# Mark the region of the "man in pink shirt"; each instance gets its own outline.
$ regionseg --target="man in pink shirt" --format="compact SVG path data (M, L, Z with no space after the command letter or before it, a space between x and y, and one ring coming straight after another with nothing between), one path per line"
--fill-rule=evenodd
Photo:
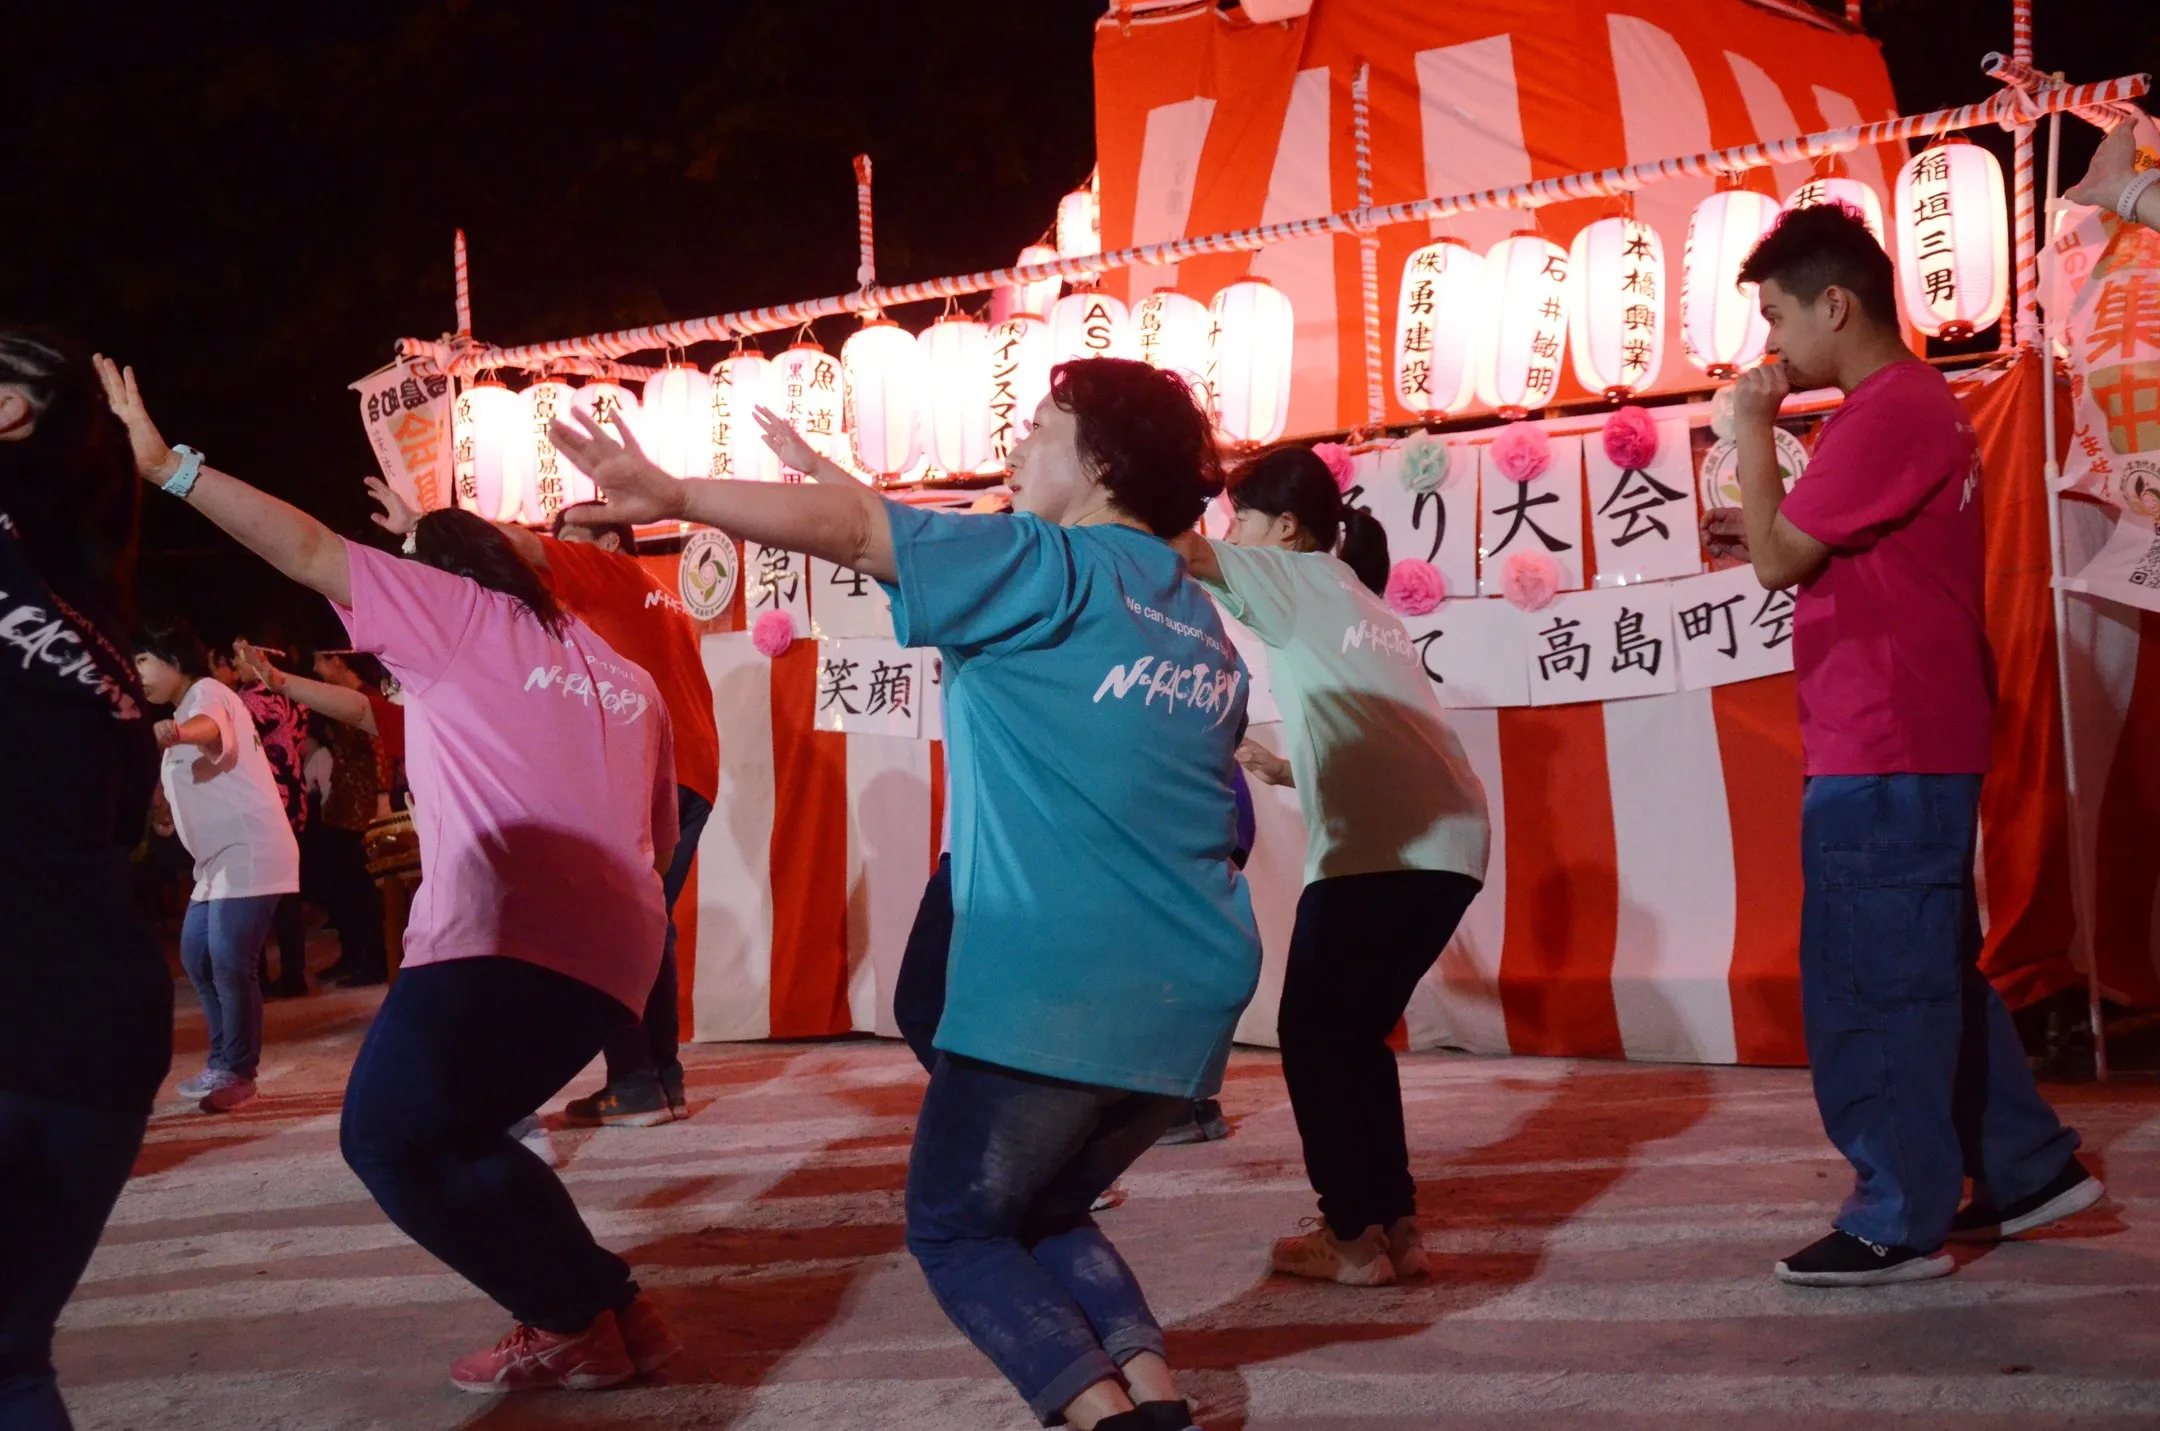
M1789 211L1751 254L1740 279L1757 283L1773 361L1742 376L1734 397L1743 513L1709 512L1703 525L1713 553L1746 557L1768 590L1795 588L1794 650L1807 781L1802 814L1801 988L1814 1089L1827 1135L1855 1166L1856 1182L1829 1235L1776 1265L1780 1279L1805 1285L1858 1287L1944 1276L1954 1269L1943 1242L2008 1237L2091 1206L2103 1191L2074 1154L2079 1141L2038 1094L2007 1011L1977 967L1980 939L1973 873L1981 782L1988 765L1996 677L1983 621L1984 555L1979 462L1973 430L1943 377L1905 348L1897 323L1891 262L1856 213L1835 205ZM1775 456L1773 424L1788 392L1830 386L1847 396L1823 427L1805 475L1787 495ZM1974 1200L1957 1207L1969 1172Z

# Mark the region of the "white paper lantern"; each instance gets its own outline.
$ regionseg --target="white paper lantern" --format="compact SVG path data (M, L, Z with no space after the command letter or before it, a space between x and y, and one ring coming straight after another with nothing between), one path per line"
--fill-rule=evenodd
M511 468L513 451L523 433L523 413L518 397L497 381L483 379L468 386L455 403L453 418L454 478L458 505L492 522L513 519L520 497Z
M1134 350L1140 359L1157 368L1180 373L1196 391L1204 391L1210 351L1209 340L1212 322L1207 308L1192 297L1170 290L1158 290L1142 300L1132 313L1131 330Z
M1083 290L1065 295L1054 304L1049 315L1051 361L1053 365L1078 358L1131 357L1129 313L1123 301L1099 291Z
M1211 303L1210 361L1208 384L1217 428L1234 442L1252 444L1270 443L1282 435L1287 422L1294 349L1294 317L1288 297L1263 280L1246 279L1218 291Z
M877 319L867 322L843 344L841 359L845 385L846 421L858 465L866 472L885 477L897 476L912 466L918 457L917 416L921 382L920 354L915 338L891 320Z
M1476 338L1489 316L1488 273L1484 258L1458 239L1443 239L1415 250L1405 261L1398 303L1394 356L1395 389L1398 400L1412 412L1451 415L1469 404L1474 392Z
M1056 245L1058 256L1067 258L1088 257L1101 253L1099 200L1094 188L1084 187L1066 194L1059 202L1056 219Z
M941 318L919 335L923 381L922 442L932 463L949 473L972 473L991 459L991 335L987 325L962 315Z
M770 406L795 427L812 448L828 459L838 463L847 447L842 427L843 383L841 363L813 343L799 343L784 351L774 363ZM782 466L783 480L801 482L808 474Z
M557 512L577 498L568 497L564 478L576 470L560 456L549 432L552 422L569 414L574 401L574 390L562 380L544 377L530 385L520 395L520 439L510 447L506 484L515 494L518 521L533 525L550 523Z
M1875 190L1865 182L1845 176L1825 176L1811 180L1794 190L1784 201L1782 209L1788 211L1826 204L1840 204L1858 211L1879 244L1886 243L1881 203Z
M993 296L993 323L1024 313L1046 318L1052 304L1056 302L1063 285L1062 279L1053 276L1030 283L1000 287ZM1016 260L1016 266L1032 266L1056 261L1060 256L1055 248L1041 244L1032 244L1023 249Z
M1778 217L1779 205L1769 196L1745 189L1724 189L1697 204L1690 218L1684 255L1681 312L1683 344L1690 361L1710 377L1725 380L1763 356L1768 331L1753 284L1741 285L1737 276L1747 257Z
M597 378L588 380L572 394L571 409L592 417L595 422L618 436L625 430L636 433L635 421L639 405L636 394L612 380ZM599 495L593 481L566 462L560 470L565 490L566 506L593 500Z
M711 368L711 439L713 451L712 476L734 480L779 482L781 465L754 421L755 408L770 404L773 367L760 353L743 351L721 360Z
M1630 217L1617 215L1598 220L1580 231L1569 248L1570 348L1576 378L1587 389L1616 402L1649 389L1659 377L1664 341L1662 320L1665 270L1661 239L1653 228Z
M1011 452L1031 426L1037 409L1048 392L1051 366L1049 326L1042 318L1022 313L992 327L989 337L989 439L991 460L1002 463L1009 460Z
M669 364L647 381L637 418L632 421L648 457L663 470L681 478L703 479L710 476L713 463L711 436L711 381L704 372L687 364Z
M1533 232L1517 232L1495 244L1486 254L1488 317L1477 333L1476 385L1479 399L1505 417L1516 418L1549 404L1557 389L1567 342L1568 254L1555 243Z
M1949 142L1916 154L1900 171L1895 190L1900 295L1909 320L1923 333L1952 341L1966 339L2001 319L2007 298L2010 262L2005 191L1999 164L1991 153L1968 142Z

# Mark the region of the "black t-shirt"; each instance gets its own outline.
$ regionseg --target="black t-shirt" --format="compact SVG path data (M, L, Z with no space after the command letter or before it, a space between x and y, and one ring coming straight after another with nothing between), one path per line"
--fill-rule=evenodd
M0 509L0 747L13 757L0 812L0 1088L69 1103L126 1112L147 1111L171 1064L173 984L154 936L132 903L130 854L142 836L158 769L153 724L130 659L112 626L62 600L39 579L6 512Z

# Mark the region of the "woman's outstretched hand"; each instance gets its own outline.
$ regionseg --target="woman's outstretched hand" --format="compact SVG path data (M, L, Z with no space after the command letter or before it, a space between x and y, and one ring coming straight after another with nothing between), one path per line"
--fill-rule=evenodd
M284 676L263 653L254 648L250 642L243 638L233 641L234 665L244 679L251 680L273 692L280 692L284 684Z
M2104 138L2092 158L2085 174L2064 196L2069 201L2113 210L2126 184L2135 176L2136 143L2133 123L2118 123Z
M179 468L179 457L160 435L141 398L132 367L122 368L104 355L93 355L93 361L111 409L121 420L128 433L138 472L142 479L155 484L161 483Z
M805 473L812 473L823 459L822 455L782 416L761 405L752 412L764 441L785 467Z
M371 475L363 479L370 496L384 509L379 513L371 514L371 519L393 535L402 538L411 533L418 523L420 514L407 503L398 492L378 476Z
M684 484L658 467L644 454L626 424L612 429L595 421L590 413L573 407L567 419L557 418L551 426L551 437L558 451L599 487L605 500L565 509L569 520L576 522L644 522L679 519L684 515L686 495Z

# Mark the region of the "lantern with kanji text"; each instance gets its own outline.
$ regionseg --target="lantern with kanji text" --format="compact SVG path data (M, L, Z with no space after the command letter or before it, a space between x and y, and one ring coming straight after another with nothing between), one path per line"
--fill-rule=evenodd
M568 415L573 405L575 392L565 381L543 376L520 393L519 439L510 448L505 483L515 495L516 519L528 524L547 524L563 507L583 498L568 496L565 478L576 470L559 455L551 436L551 423ZM505 505L511 505L512 498L506 494Z
M1446 238L1416 249L1405 261L1399 297L1394 356L1395 391L1399 402L1414 413L1448 416L1469 405L1475 390L1477 336L1488 317L1487 272L1484 257L1459 240Z
M1134 308L1130 327L1135 355L1152 366L1179 373L1196 391L1204 388L1209 359L1210 316L1207 307L1187 295L1166 289L1151 293Z
M1899 294L1908 320L1923 333L1953 342L1968 338L2002 318L2011 275L2006 199L2000 165L1990 152L1959 138L1934 146L1912 157L1900 171L1895 188Z
M1082 358L1130 357L1129 314L1123 301L1097 290L1083 290L1065 295L1054 304L1049 316L1051 364Z
M1031 426L1037 409L1048 392L1051 363L1049 326L1041 317L1021 313L991 327L989 338L989 437L991 461L1008 462L1012 451Z
M1610 215L1587 226L1577 234L1570 248L1570 349L1576 378L1585 388L1616 402L1646 390L1657 381L1662 363L1665 269L1661 238L1653 228L1629 215Z
M1549 403L1557 390L1567 340L1568 256L1557 244L1535 232L1515 232L1492 247L1486 256L1489 319L1478 329L1476 382L1479 399L1503 416L1516 419Z
M841 360L844 378L845 420L858 466L881 478L899 475L914 465L918 455L917 417L921 383L920 353L915 338L892 321L879 318L865 323L843 346Z
M1885 241L1881 203L1876 191L1865 182L1844 175L1832 175L1815 178L1800 186L1786 197L1781 209L1788 211L1827 204L1838 204L1857 212L1880 245Z
M1769 330L1760 313L1755 284L1740 285L1738 274L1750 252L1775 222L1780 207L1770 196L1738 187L1724 187L1697 205L1690 218L1684 255L1681 312L1683 346L1691 362L1713 379L1727 379L1762 356Z
M847 445L842 423L843 405L843 378L841 362L813 342L801 341L784 351L774 362L769 405L798 431L808 444L826 459L839 463ZM801 482L808 474L785 466L781 468L783 480Z
M1289 298L1264 280L1248 278L1221 289L1211 302L1210 362L1207 381L1216 427L1233 442L1249 445L1272 442L1283 434L1287 421L1294 348L1294 317Z
M523 411L518 397L494 379L482 379L469 385L459 396L453 410L454 481L458 505L490 521L513 520L521 500L512 468L514 450L523 433Z
M760 353L744 350L721 360L710 369L713 464L713 476L735 480L775 482L780 479L779 460L764 439L754 419L755 408L772 403L773 366Z

